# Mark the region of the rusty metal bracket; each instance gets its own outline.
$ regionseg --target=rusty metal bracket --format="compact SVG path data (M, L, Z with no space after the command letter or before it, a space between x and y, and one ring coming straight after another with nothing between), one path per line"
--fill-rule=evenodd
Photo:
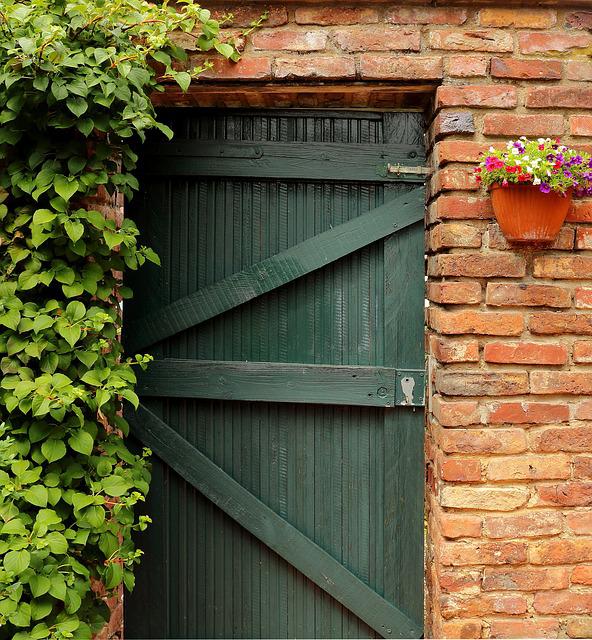
M405 176L428 176L431 174L431 170L427 167L421 166L403 166L399 164L394 165L388 162L387 167L387 173L396 176L394 177Z

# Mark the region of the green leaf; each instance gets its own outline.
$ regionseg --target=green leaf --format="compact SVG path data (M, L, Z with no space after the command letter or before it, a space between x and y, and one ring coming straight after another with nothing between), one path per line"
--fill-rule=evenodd
M17 575L25 571L29 567L30 561L30 554L27 550L23 549L21 550L17 550L9 551L4 557L4 561L3 563L6 570Z
M25 602L21 602L18 606L17 612L16 612L9 616L9 621L14 625L18 627L27 627L30 625L31 617L31 608L30 604Z
M4 535L27 535L27 530L24 525L22 521L18 518L13 518L13 519L4 524L1 528L1 533Z
M75 493L72 497L72 503L75 509L75 510L79 511L93 504L95 497L80 493Z
M68 443L71 448L76 451L85 455L90 455L92 452L94 444L94 441L91 435L87 432L83 430L79 430L69 438Z
M72 97L67 100L66 104L69 110L77 117L82 116L88 109L88 103L84 98L80 97Z
M47 209L40 209L34 212L33 219L33 223L39 225L47 224L55 219L57 215L55 212Z
M38 600L36 599L31 602L31 618L34 620L39 620L47 616L52 611L53 605L51 598L44 598Z
M68 326L70 325L61 326L58 330L58 332L66 341L72 348L80 338L81 334L81 328L76 325Z
M105 574L105 585L108 589L112 589L118 586L122 582L123 578L123 568L121 564L115 562L111 562L107 567Z
M84 234L84 226L80 222L74 221L65 221L64 228L68 236L73 242L77 242Z
M187 72L180 72L175 74L175 80L180 87L183 91L187 91L191 83L191 75Z
M74 156L68 159L68 168L70 172L74 174L78 173L84 169L87 163L87 159L81 156Z
M62 81L53 80L51 88L51 91L56 100L60 101L66 99L68 95L68 91Z
M214 46L217 51L226 58L230 58L234 53L234 49L231 45L224 43L216 43Z
M85 317L86 311L86 307L82 302L78 301L71 301L67 306L65 312L65 317L73 322L77 322L81 320Z
M120 476L118 475L112 475L103 479L101 483L104 491L110 496L119 497L126 493L131 487L130 483Z
M76 612L80 608L82 601L80 595L73 589L68 589L66 594L65 605L65 609L67 613L72 614Z
M57 531L53 531L47 535L45 538L49 545L50 550L53 554L62 555L68 552L68 542L62 533Z
M57 599L64 601L66 594L66 584L64 579L61 574L54 574L51 578L51 585L48 593Z
M46 507L48 499L48 491L46 487L42 485L33 485L25 492L24 497L26 501L34 505L41 507Z
M95 124L93 120L89 118L83 118L76 123L77 128L81 133L87 137L91 134L95 127ZM97 102L97 100L94 101Z
M69 180L64 176L60 174L54 178L54 188L57 194L62 197L67 203L73 195L78 191L79 187L79 182L75 179Z
M36 333L50 327L54 325L54 318L47 315L42 314L37 316L36 316L33 322L33 331Z
M61 440L55 439L45 440L41 446L41 451L46 460L51 463L60 459L63 458L66 453L66 449L65 445Z
M37 574L33 574L29 580L29 583L32 595L35 597L41 596L48 592L51 584L49 579L45 576Z
M49 77L45 76L36 76L33 80L33 87L39 91L44 92L46 91L49 85Z

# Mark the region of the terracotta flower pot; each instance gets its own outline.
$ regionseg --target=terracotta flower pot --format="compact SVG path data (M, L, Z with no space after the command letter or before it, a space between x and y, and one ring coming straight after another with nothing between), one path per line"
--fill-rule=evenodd
M495 215L501 229L506 239L512 242L533 243L548 243L553 241L557 236L566 217L572 201L572 189L568 190L564 196L555 192L545 193L541 192L538 186L530 184L511 184L506 187L494 183L491 187L492 203Z

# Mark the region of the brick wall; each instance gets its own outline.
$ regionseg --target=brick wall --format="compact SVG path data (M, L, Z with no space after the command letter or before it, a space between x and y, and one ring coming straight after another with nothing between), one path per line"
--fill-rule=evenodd
M477 2L441 7L375 2L348 7L325 4L273 3L267 25L247 41L244 59L238 66L218 61L209 78L215 81L276 84L337 83L421 83L434 85L427 138L434 172L428 186L429 349L434 383L427 426L429 539L428 586L428 634L436 637L493 638L530 637L592 637L592 401L592 290L592 202L576 202L558 241L546 250L509 248L493 219L489 199L478 190L470 172L479 152L509 136L557 136L585 148L592 133L592 39L592 9L558 7L497 9ZM236 5L233 27L242 27L261 12L261 6Z

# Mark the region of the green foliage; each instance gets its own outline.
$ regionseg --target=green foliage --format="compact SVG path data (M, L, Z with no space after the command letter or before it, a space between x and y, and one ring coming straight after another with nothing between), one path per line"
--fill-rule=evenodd
M185 71L185 54L168 36L176 30L194 34L197 48L237 59L235 47L219 40L219 24L190 0L179 0L176 11L165 2L156 7L140 0L2 0L0 8L0 380L0 639L88 638L104 624L108 610L92 589L92 582L101 580L108 590L134 586L133 568L141 552L134 547L130 533L144 528L150 519L134 514L134 508L147 494L150 476L145 454L131 454L123 441L129 426L120 414L122 398L137 406L134 365L146 366L147 355L124 359L120 342L121 322L117 305L132 293L120 284L121 273L159 259L138 241L138 230L130 219L119 225L88 206L98 191L130 197L138 184L133 175L137 158L129 144L154 127L170 137L172 132L157 121L149 95L160 88L158 77L177 82L183 89L206 67Z

